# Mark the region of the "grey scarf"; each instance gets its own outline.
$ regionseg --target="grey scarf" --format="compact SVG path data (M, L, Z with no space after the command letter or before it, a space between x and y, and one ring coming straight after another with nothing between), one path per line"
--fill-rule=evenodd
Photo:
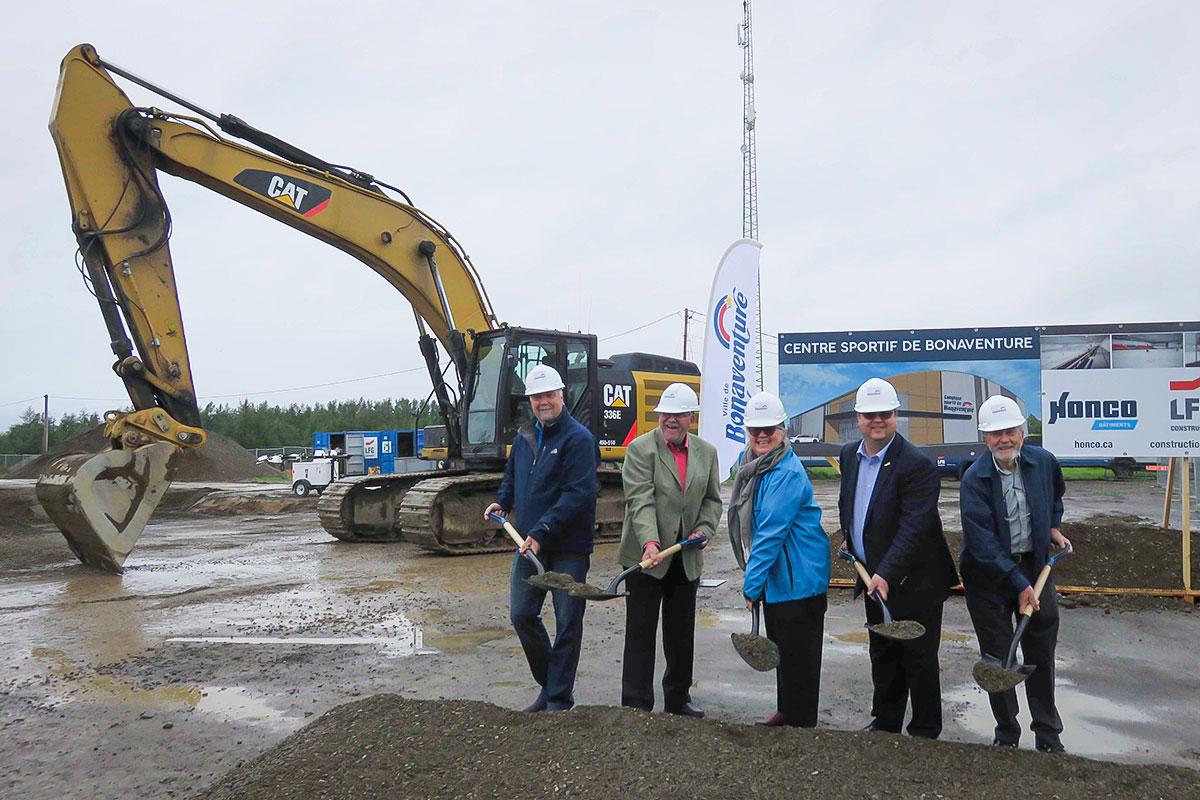
M789 449L786 439L779 447L760 456L754 456L752 448L747 446L735 476L728 515L728 533L733 552L740 568L744 571L754 536L754 523L753 506L756 489L761 475L778 465L785 456Z

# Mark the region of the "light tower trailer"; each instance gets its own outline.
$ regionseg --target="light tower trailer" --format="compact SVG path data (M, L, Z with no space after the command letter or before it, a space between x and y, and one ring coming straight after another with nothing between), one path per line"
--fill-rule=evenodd
M311 459L294 461L291 465L291 487L294 495L304 497L315 491L318 495L333 482L346 475L348 455L339 453L335 450L327 453L323 451L316 451Z

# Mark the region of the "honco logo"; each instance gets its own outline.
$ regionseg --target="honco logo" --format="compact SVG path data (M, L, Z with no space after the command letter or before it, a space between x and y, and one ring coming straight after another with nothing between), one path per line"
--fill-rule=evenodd
M725 435L728 440L742 444L746 442L744 423L746 404L748 399L746 349L751 340L748 315L749 300L745 294L734 288L730 293L720 299L713 308L713 328L717 342L726 349L730 350L732 355L729 374L729 397L728 416L730 421L725 425Z
M1091 430L1133 430L1137 424L1138 408L1136 400L1129 399L1119 400L1114 399L1096 400L1069 400L1069 392L1064 391L1058 400L1052 400L1049 405L1049 424L1054 424L1061 419L1093 419Z
M287 176L268 171L248 169L235 176L234 182L306 217L312 217L324 210L328 205L332 192L325 187L291 176Z

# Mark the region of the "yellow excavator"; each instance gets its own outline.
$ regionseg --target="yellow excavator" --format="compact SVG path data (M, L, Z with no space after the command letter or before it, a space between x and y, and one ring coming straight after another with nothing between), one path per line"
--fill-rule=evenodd
M653 407L665 386L677 380L699 388L699 372L691 362L636 352L599 360L595 335L513 327L498 321L478 275L462 247L441 224L413 205L405 193L362 171L329 163L228 114L214 114L101 58L90 44L75 47L63 60L50 125L64 175L78 247L77 266L99 306L116 360L112 367L125 386L134 411L105 413L105 433L112 447L98 454L64 456L38 479L37 497L81 562L119 572L171 481L175 454L205 444L169 248L172 220L157 178L159 171L190 180L352 255L393 285L411 304L442 425L426 434L440 436L441 460L427 472L358 476L333 483L317 503L321 523L332 536L349 541L409 539L430 550L459 554L503 550L512 546L480 514L498 486L510 440L530 416L522 379L537 365L553 365L564 378L567 408L596 435L603 459L596 534L602 539L618 536L624 506L616 467L630 439L654 426ZM193 112L189 115L133 105L112 78L115 73Z

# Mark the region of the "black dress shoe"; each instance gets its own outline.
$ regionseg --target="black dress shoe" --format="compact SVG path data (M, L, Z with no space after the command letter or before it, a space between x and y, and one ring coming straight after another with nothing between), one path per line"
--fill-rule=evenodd
M1065 748L1060 741L1040 741L1035 744L1037 750L1044 753L1057 754L1065 753L1066 752Z
M1010 749L1018 749L1018 742L1008 742L997 739L993 739L992 746L994 747Z
M683 705L675 707L668 707L664 709L667 713L694 718L704 718L705 714L704 711L694 706L689 702L685 702Z
M881 726L877 720L874 720L861 728L861 731L866 732L874 732L899 733L899 730L894 730Z
M757 721L757 725L768 727L782 727L785 723L785 719L782 712L776 711L764 719Z
M547 709L548 701L545 693L540 693L534 702L522 709L522 713L535 713L544 711Z

